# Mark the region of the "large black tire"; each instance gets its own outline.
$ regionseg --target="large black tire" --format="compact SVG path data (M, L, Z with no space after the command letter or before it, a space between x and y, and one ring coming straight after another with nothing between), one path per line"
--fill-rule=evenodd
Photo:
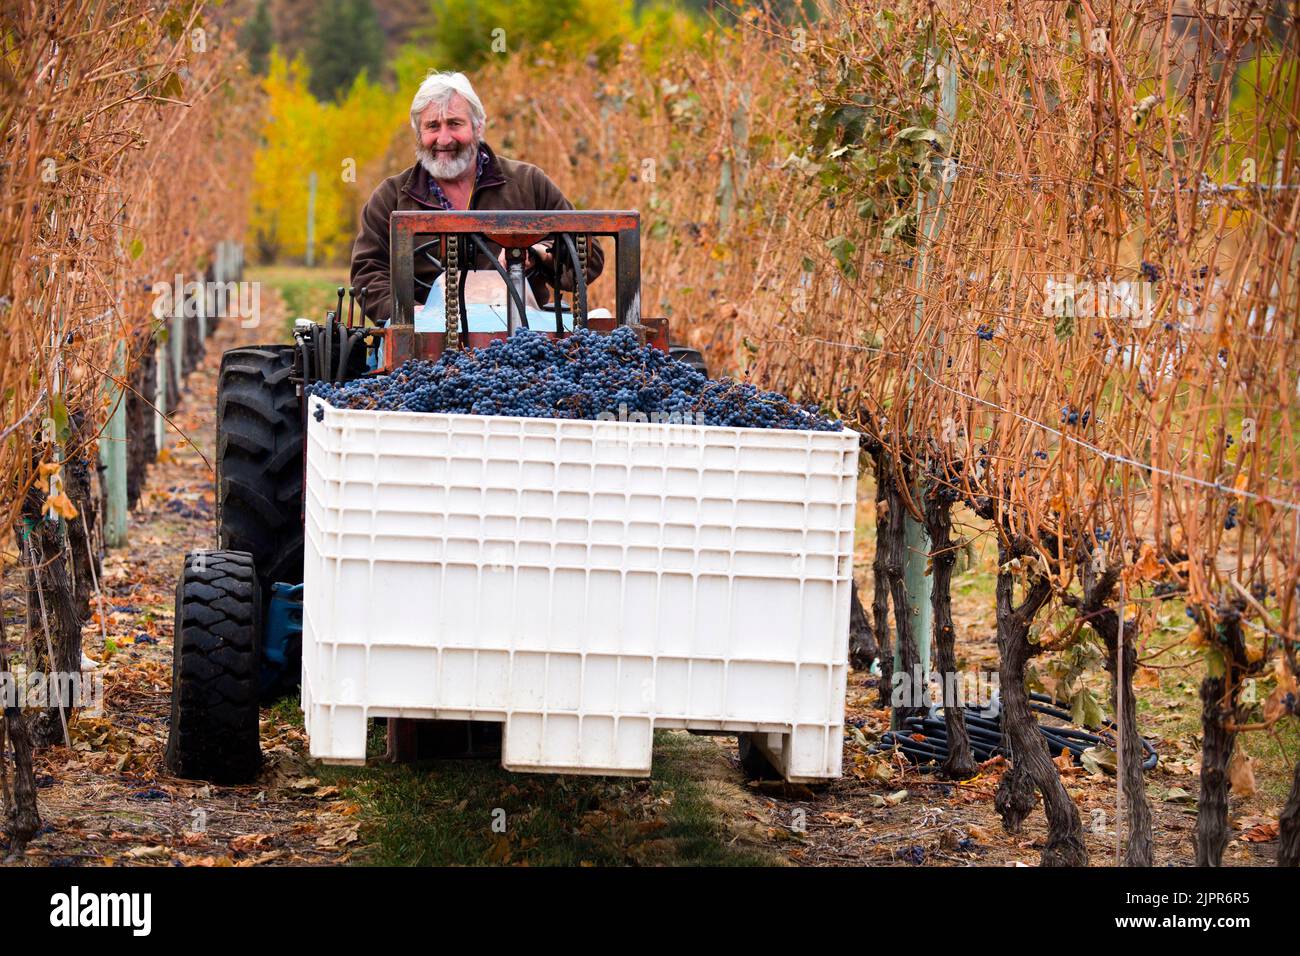
M301 520L303 493L303 432L300 402L292 376L294 359L294 346L258 346L230 350L224 354L220 371L217 404L217 514L219 547L252 554L264 603L270 601L272 583L301 584L303 572L303 530Z
M176 593L171 721L165 759L167 767L177 776L226 784L246 783L255 778L260 768L259 709L260 647L262 621L260 592L252 556L242 552L212 551L188 553Z

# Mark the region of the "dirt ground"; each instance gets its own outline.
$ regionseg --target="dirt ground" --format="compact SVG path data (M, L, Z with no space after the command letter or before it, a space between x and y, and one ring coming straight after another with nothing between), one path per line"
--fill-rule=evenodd
M1019 835L1005 834L992 802L1005 763L995 757L975 779L956 784L867 753L864 747L847 740L844 778L816 791L783 784L748 784L749 799L760 807L770 838L781 841L790 860L801 865L923 865L1036 866L1046 839L1046 822L1040 807L1030 816ZM1148 774L1148 796L1152 805L1155 860L1157 866L1190 865L1194 857L1196 777L1187 772L1173 773L1160 767ZM1078 767L1064 771L1069 792L1080 809L1091 865L1116 864L1115 806L1116 792L1113 776L1091 776ZM1231 816L1234 834L1224 858L1224 865L1259 866L1275 863L1277 807L1264 800L1233 798ZM887 711L875 709L874 679L856 673L850 680L848 717L861 719L868 737L889 728ZM725 755L735 763L734 748L727 747Z
M267 767L255 787L216 787L170 777L162 765L169 719L175 584L186 550L216 546L214 476L208 464L215 454L213 416L221 350L255 342L258 331L223 322L213 336L205 362L189 376L183 404L173 419L182 436L170 431L166 450L151 470L138 509L129 516L128 548L107 552L103 571L104 627L96 613L83 631L84 652L100 663L105 691L101 715L79 715L69 728L73 748L57 747L37 754L38 805L44 826L21 862L31 865L122 865L126 864L251 865L270 863L333 864L346 860L358 827L333 789L313 783L302 732L272 717L262 721L262 741ZM11 572L4 581L10 640L21 634L21 580Z
M306 740L288 705L264 710L261 730L267 768L253 787L217 787L175 779L162 766L169 712L174 584L186 550L215 546L213 471L216 371L222 349L254 341L258 333L227 322L215 334L205 364L192 374L177 425L193 444L171 435L171 449L151 471L139 509L130 517L129 548L108 554L103 573L105 620L93 619L84 631L86 653L102 663L105 692L103 714L77 717L71 729L72 748L58 747L37 755L39 809L45 826L17 865L337 865L365 850L368 826L359 805L320 776L306 756ZM876 707L875 677L855 672L849 681L844 778L823 788L744 782L732 738L715 738L691 751L700 784L719 818L719 838L757 846L795 865L1035 865L1046 834L1043 814L1036 810L1020 835L1004 834L992 804L1002 765L996 760L973 780L955 785L867 751L888 724L887 712ZM1161 766L1147 776L1155 818L1156 864L1190 864L1195 820L1196 742L1186 731L1185 701L1177 700L1180 717L1156 714L1144 727L1162 754ZM1261 793L1233 801L1234 838L1225 856L1227 865L1269 865L1275 856L1278 797ZM1069 789L1080 809L1094 866L1115 861L1114 778L1066 769ZM991 605L983 588L958 585L953 596L964 667L995 667ZM12 642L21 624L20 581L12 572L3 581ZM264 294L272 328L278 329L279 299ZM858 568L870 567L870 541L861 542Z

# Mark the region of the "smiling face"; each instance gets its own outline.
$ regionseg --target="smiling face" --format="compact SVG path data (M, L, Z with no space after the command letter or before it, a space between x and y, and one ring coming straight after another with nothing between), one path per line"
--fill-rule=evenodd
M420 115L417 154L419 161L434 179L448 181L459 179L471 170L476 162L479 142L474 128L468 103L458 94L453 94L446 105L431 102Z

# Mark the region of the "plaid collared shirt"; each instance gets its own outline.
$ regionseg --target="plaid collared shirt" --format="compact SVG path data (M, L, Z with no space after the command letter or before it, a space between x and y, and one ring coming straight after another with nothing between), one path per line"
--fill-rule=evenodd
M431 200L444 210L451 211L454 207L436 180L431 176L429 176ZM478 154L475 178L475 187L481 178L489 159L488 152L481 143L478 148Z

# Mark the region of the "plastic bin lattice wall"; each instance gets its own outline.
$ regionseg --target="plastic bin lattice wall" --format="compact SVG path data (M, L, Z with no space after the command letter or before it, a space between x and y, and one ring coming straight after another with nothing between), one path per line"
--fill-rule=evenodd
M649 773L655 727L758 733L790 780L820 780L840 775L858 451L857 433L346 410L312 398L308 416L302 700L312 756L335 763L364 761L369 716L504 721L502 763L507 769L642 775Z

